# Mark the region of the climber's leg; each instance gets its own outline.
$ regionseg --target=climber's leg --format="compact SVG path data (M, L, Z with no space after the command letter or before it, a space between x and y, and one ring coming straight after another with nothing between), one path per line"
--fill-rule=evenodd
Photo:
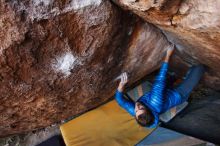
M188 98L190 94L194 88L198 83L205 71L205 69L203 65L195 65L197 66L192 66L188 72L183 82L178 85L175 89L179 92L182 97L182 101L181 103L185 102Z

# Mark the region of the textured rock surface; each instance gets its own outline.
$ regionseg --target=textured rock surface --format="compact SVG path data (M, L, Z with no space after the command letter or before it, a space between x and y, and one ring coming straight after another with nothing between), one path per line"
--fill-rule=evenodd
M141 17L145 20L157 26L162 29L164 33L170 41L175 43L179 52L179 56L184 60L191 63L194 62L201 62L209 67L209 71L206 77L206 84L216 89L220 89L220 43L219 45L220 37L220 15L219 11L220 7L220 1L210 0L211 1L199 0L184 0L186 1L178 0L137 0L114 0L116 3L124 8L132 11Z
M144 75L151 72L158 67L162 57L168 44L165 38L158 29L150 25L140 22L136 24L136 18L122 11L108 1L94 0L83 0L63 1L49 0L45 1L41 0L6 1L2 0L0 6L0 108L0 136L27 131L47 126L70 116L76 115L99 105L107 100L113 95L117 85L115 79L119 76L121 72L126 71L130 73L130 81L132 82L139 79Z

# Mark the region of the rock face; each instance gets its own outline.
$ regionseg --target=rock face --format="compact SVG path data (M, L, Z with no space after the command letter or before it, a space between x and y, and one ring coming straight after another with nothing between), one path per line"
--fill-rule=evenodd
M142 22L128 13L123 11L108 1L96 0L75 0L69 1L47 0L21 0L8 1L2 0L0 6L0 109L0 136L28 131L47 126L71 116L84 112L101 104L109 99L114 93L118 83L115 80L122 72L127 71L130 75L130 83L153 71L158 67L166 49L168 42L159 29L149 24Z
M178 0L137 0L114 0L115 3L126 9L130 10L135 13L141 17L146 21L154 24L161 29L168 39L170 41L176 44L178 51L180 57L188 63L199 62L209 67L208 73L205 78L206 84L216 89L220 90L220 30L220 15L219 11L220 7L220 1L210 0L211 1L199 0L184 0L186 1Z

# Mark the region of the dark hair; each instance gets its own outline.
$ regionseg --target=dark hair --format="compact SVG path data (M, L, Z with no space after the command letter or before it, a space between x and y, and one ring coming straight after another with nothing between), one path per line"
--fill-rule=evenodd
M149 126L153 123L154 119L154 117L150 110L145 105L141 103L141 104L145 106L146 111L147 112L140 115L137 117L135 115L135 118L137 122L139 125L144 127Z

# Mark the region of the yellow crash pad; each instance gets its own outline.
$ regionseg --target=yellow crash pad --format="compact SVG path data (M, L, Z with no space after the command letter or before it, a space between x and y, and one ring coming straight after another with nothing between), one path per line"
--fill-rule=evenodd
M148 129L140 126L136 123L135 119L131 116L123 109L117 104L115 100L114 100L82 115L64 124L60 127L63 138L67 146L133 146L145 137L151 133L153 129Z

